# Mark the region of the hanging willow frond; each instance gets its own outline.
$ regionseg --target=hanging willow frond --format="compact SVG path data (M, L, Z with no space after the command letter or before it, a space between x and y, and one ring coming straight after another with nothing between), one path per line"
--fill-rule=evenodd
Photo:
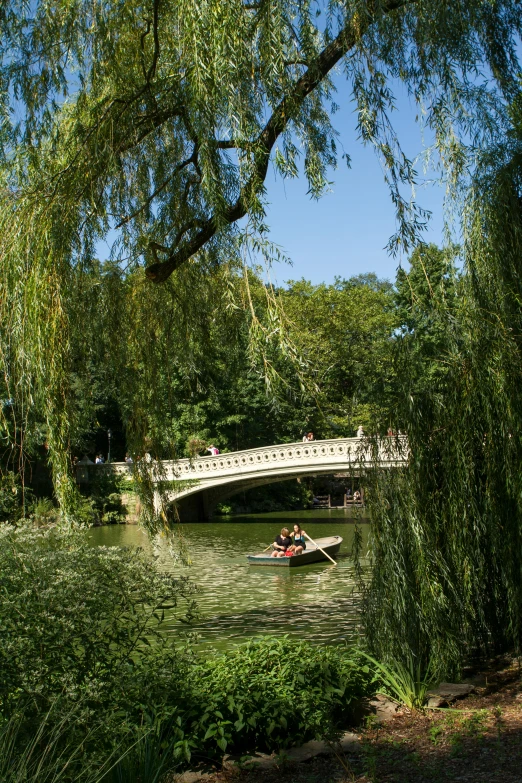
M419 327L399 341L398 356L403 381L397 397L396 422L407 434L412 456L406 469L374 476L371 486L373 576L366 593L365 625L370 642L379 655L404 659L411 653L435 666L440 677L459 675L463 664L475 655L486 656L501 650L522 648L522 472L522 158L517 127L501 147L494 147L482 155L464 205L464 272L452 296L438 297L438 304L425 306L425 313L431 313L431 335L439 334L436 353L427 342L425 356ZM429 384L417 382L429 362L435 362Z
M274 0L252 4L236 0L155 0L108 3L103 0L7 1L0 8L0 207L0 304L3 374L25 432L35 409L43 412L57 493L64 504L72 489L67 470L67 448L74 416L71 407L71 371L92 350L114 365L114 382L132 441L141 452L146 438L158 444L152 451L169 455L169 412L165 403L171 365L185 378L196 375L194 358L204 352L212 328L220 328L231 346L238 324L233 309L222 306L233 288L238 305L247 298L234 276L243 267L238 249L239 219L245 215L264 242L265 180L272 154L280 175L296 176L301 155L311 196L318 197L328 188L328 171L337 161L336 134L331 119L335 69L344 70L362 141L373 145L380 157L397 215L398 232L390 246L403 249L417 240L426 216L403 191L414 186L416 170L402 150L392 124L394 79L402 82L431 127L448 181L456 187L466 176L470 142L473 150L503 138L510 124L508 105L516 91L518 66L516 42L522 28L522 7L513 0L485 3L481 0L323 0ZM260 347L269 333L271 345L253 353L275 380L273 356L286 354L299 369L298 357L284 334L284 317L268 286L269 325L252 319L251 336ZM96 260L101 242L110 240L112 262L101 266ZM4 418L4 432L11 438L13 421ZM476 77L486 63L493 78Z

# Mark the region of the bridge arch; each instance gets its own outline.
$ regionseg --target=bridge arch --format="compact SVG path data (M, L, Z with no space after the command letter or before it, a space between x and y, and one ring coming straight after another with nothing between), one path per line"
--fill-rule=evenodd
M182 459L174 461L162 461L161 478L168 486L167 493L168 499L177 503L182 521L202 521L210 518L214 507L219 503L239 492L259 486L309 475L326 475L338 472L346 472L356 477L373 467L389 468L407 464L408 452L406 437L384 438L376 442L364 437L321 440L309 442L288 443L190 459ZM114 463L97 467L131 476L133 467L124 463Z

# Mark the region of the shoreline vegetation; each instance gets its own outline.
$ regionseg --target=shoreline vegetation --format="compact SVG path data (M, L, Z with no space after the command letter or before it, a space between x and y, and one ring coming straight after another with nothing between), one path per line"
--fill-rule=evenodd
M314 479L306 479L301 482L291 480L265 488L255 489L240 493L225 504L219 504L214 511L214 518L218 520L223 517L294 511L311 511L315 509L319 515L328 509L314 506L313 497L324 492L342 498L346 482L333 476L327 476ZM139 522L143 505L139 493L128 480L122 480L118 475L102 474L77 493L74 510L74 523L89 527L116 524L135 524ZM32 520L35 525L56 524L60 522L60 510L51 497L36 497L29 486L22 488L19 476L12 471L7 471L0 477L0 520L14 522ZM332 508L346 509L343 505Z
M47 754L54 765L60 757L69 765L68 775L84 773L86 768L100 768L117 758L120 772L130 764L139 764L143 750L154 756L154 762L175 769L203 759L220 759L225 752L270 752L324 734L333 734L362 698L369 694L376 676L356 650L315 646L283 637L252 640L224 654L196 655L191 649L190 620L197 614L197 592L189 580L177 579L156 569L154 561L139 550L87 546L77 533L60 530L15 529L4 525L0 530L0 711L3 756L10 747L14 766L6 780L15 779L16 764L24 762L24 748L35 742L34 752L43 763ZM175 611L186 621L186 632L174 635L161 633L166 610ZM81 757L69 758L71 749L82 746Z
M149 782L203 764L221 767L224 754L239 758L256 752L281 754L287 748L315 739L334 741L347 727L359 725L361 705L381 689L398 699L420 703L411 714L422 715L427 683L436 673L394 669L393 662L376 666L360 649L316 646L284 637L254 639L223 654L195 655L191 645L190 622L197 614L197 591L188 579L179 580L157 570L152 559L139 550L87 546L76 532L58 529L15 528L4 525L0 529L0 763L4 781L71 780ZM165 610L175 610L186 622L186 631L173 637L161 633Z
M322 780L332 783L486 783L519 783L522 766L522 680L520 660L502 656L481 667L468 681L475 683L473 693L464 699L452 703L449 709L413 711L400 707L384 721L369 711L359 725L350 727L356 734L346 751L338 750L334 743L328 755L323 753L303 762L290 762L282 752L268 769L257 764L231 764L226 760L222 768L214 770L202 769L196 772L172 777L172 783L317 783Z

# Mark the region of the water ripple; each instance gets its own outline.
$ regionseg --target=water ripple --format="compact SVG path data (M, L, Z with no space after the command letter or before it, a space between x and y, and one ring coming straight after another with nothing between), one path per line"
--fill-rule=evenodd
M306 530L313 538L340 534L344 539L338 564L319 563L295 569L250 566L246 559L246 553L261 551L279 531L281 524L304 518L297 512L267 522L266 517L250 518L246 521L224 521L183 525L183 531L192 561L192 566L182 566L165 551L159 551L159 562L162 568L179 575L188 575L198 586L199 618L191 627L199 635L201 647L211 646L223 649L253 636L269 634L287 634L318 643L341 643L352 640L357 632L359 598L356 592L353 564L349 556L354 528L352 522L344 518L330 518L324 522L306 520ZM96 529L90 533L93 544L151 547L144 533L136 527L119 526ZM178 633L180 626L177 622L166 623L168 631ZM363 525L363 532L367 534L367 525Z

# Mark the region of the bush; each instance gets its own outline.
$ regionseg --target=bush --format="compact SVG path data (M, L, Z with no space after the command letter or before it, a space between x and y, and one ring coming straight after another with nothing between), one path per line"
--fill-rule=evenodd
M23 712L24 720L17 734L32 733L42 714L60 697L64 709L76 708L75 731L88 733L93 718L103 723L104 736L97 735L96 742L100 750L109 746L131 728L149 726L152 720L174 716L184 698L187 659L175 644L173 636L161 632L163 612L180 604L185 610L192 610L192 589L188 583L156 570L141 550L89 547L78 535L54 530L15 529L4 526L0 531L0 724Z
M19 519L22 513L22 488L19 475L11 471L0 475L0 522L7 522L14 523Z
M211 740L223 751L243 753L256 750L269 751L283 749L310 739L333 735L339 727L345 727L350 719L354 706L370 692L374 677L357 653L333 647L317 647L305 642L269 637L251 641L200 666L197 679L199 684L196 703L205 705L205 712L197 718L192 727L200 746Z
M38 525L47 526L58 523L60 519L60 510L54 504L50 498L43 498L35 500L30 511L30 519L33 524Z
M92 524L121 524L125 523L126 517L126 510L122 502L122 491L128 491L128 480L119 476L103 472L96 474L89 488L89 497L84 499L84 503L89 503L91 508Z

